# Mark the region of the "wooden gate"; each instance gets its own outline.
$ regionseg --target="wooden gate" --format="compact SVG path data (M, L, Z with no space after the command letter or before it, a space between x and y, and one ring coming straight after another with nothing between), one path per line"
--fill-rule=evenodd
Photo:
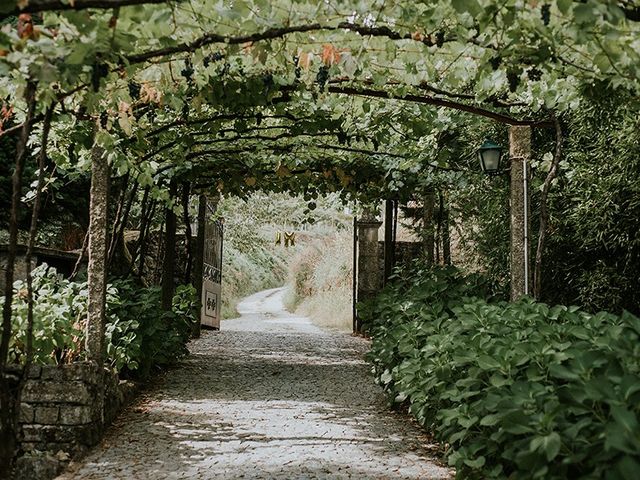
M215 213L215 206L207 200L206 205L205 237L204 241L203 264L201 325L216 329L220 329L221 311L221 291L222 269L223 237L223 223L219 220L213 220Z

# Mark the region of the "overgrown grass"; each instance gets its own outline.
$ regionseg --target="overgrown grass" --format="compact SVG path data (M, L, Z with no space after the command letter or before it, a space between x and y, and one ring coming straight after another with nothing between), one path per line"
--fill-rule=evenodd
M352 327L352 310L351 296L352 274L352 231L343 231L332 235L313 239L296 255L290 265L289 272L288 290L285 299L287 308L309 317L316 323L322 326L338 329L344 331L350 331Z

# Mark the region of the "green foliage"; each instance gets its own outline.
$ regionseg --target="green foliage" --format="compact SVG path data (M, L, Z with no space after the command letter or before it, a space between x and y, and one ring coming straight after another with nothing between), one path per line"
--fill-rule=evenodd
M138 370L141 375L147 375L154 366L163 367L171 364L188 352L186 345L191 333L193 323L196 319L196 306L195 289L189 285L179 286L174 297L172 311L160 311L160 287L143 287L132 279L114 281L114 286L118 294L118 300L109 303L109 311L116 319L123 319L112 326L116 333L108 342L116 348L123 345L127 347L125 351L130 358L126 364L127 370Z
M33 342L34 362L48 364L69 363L82 357L84 328L86 322L88 293L86 284L71 282L58 276L55 270L43 264L32 271L34 296L33 313L34 319ZM14 283L13 312L12 320L14 333L10 341L10 356L13 361L19 362L24 361L27 339L27 282L19 280ZM0 304L4 304L4 297L0 297ZM109 295L114 294L110 288Z
M640 130L638 126L640 106L634 97L623 94L616 95L601 85L587 93L595 98L585 103L583 108L568 119L568 139L566 147L566 159L563 165L564 175L557 188L552 191L552 235L549 240L548 256L549 266L545 280L545 298L555 302L575 302L593 311L604 309L620 313L624 308L640 315L640 292L637 287L640 274L640 231L636 220L640 217L640 184L637 180L640 175Z
M160 289L156 287L144 287L131 280L115 280L107 289L107 320L105 328L107 363L116 370L126 372L135 372L139 375L146 375L154 366L165 367L187 353L186 345L196 318L197 305L195 289L189 285L179 286L173 299L173 311L165 312L160 311ZM56 274L55 269L44 264L33 270L34 308L34 328L33 332L34 362L44 364L69 363L83 358L88 292L86 282L71 282ZM26 282L17 280L14 284L16 292L13 303L13 330L10 351L12 361L19 363L25 360L27 332L27 321Z
M414 269L401 274L365 311L369 317L373 343L369 356L379 381L398 403L406 402L418 421L435 432L438 439L449 445L448 458L461 478L483 478L554 479L581 478L632 479L640 467L640 440L638 424L640 407L640 319L628 313L618 316L603 312L593 315L573 307L551 306L526 300L516 303L489 301L476 297L486 293L486 284L475 277L469 279L452 269L430 271Z

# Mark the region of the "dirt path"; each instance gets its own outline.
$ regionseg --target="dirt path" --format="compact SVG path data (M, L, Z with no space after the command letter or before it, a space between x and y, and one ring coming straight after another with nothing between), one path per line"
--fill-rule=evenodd
M285 312L282 306L282 289L274 289L248 297L238 308L241 318L223 322L221 332L204 332L202 338L189 344L191 355L169 372L161 383L121 414L102 442L81 462L72 466L60 479L309 479L323 478L394 479L426 479L449 478L449 470L437 465L428 455L428 440L406 417L389 411L381 389L376 386L362 357L367 348L366 340L320 330L308 320Z

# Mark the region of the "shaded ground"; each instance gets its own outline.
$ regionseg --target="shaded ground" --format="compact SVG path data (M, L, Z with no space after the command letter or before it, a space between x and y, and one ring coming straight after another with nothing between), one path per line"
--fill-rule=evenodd
M449 478L451 472L430 458L428 438L406 417L388 410L383 394L374 383L362 356L368 347L365 340L342 334L326 332L311 324L309 320L282 311L282 289L273 289L248 297L238 308L241 318L223 322L221 332L204 332L202 338L189 344L191 355L168 373L163 381L121 414L104 439L83 461L72 466L60 479L284 479L346 478L377 479L426 479Z

